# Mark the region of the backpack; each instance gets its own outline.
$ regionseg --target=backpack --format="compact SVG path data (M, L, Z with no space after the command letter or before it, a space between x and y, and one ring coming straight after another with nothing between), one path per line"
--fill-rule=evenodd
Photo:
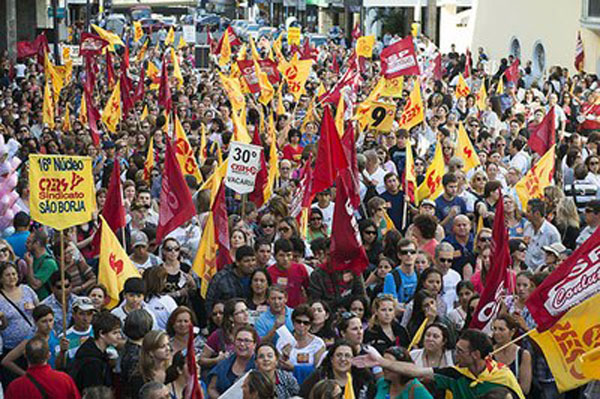
M396 288L396 295L398 295L398 293L400 290L403 284L402 285L402 280L399 269L398 268L394 268L391 272L393 279L394 277L394 281Z

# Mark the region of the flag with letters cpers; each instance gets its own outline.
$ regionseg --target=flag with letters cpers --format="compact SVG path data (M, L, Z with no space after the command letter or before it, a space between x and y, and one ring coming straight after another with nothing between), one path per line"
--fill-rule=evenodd
M126 280L131 277L140 277L140 273L130 260L127 254L110 228L104 218L100 215L102 223L101 243L99 263L99 269L98 282L106 287L110 301L108 307L110 309L116 306L119 302L119 294L122 290Z
M29 159L29 177L30 195L29 202L31 217L38 222L58 230L63 230L67 228L85 223L91 220L92 214L96 209L94 182L92 172L92 161L91 157L30 154Z

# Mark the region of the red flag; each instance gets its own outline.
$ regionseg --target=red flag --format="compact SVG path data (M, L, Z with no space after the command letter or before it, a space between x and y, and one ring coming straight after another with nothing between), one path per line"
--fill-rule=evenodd
M353 29L351 33L353 39L356 40L361 36L360 22L359 24L358 20L355 24Z
M272 60L266 58L258 61L261 71L266 73L268 79L271 84L275 84L280 82L280 73L278 69L278 64Z
M337 58L337 54L333 53L332 56L333 56L332 65L332 70L335 74L339 74L340 70Z
M541 156L543 156L555 143L555 119L554 106L552 106L540 124L529 127L530 135L528 142L529 147Z
M89 92L86 88L87 85L84 85L84 93L86 105L87 117L89 127L93 142L97 148L100 144L100 134L98 130L98 122L101 116L98 110L94 107L93 98L90 91Z
M225 195L225 185L221 182L217 195L213 204L212 209L215 232L215 240L218 246L217 257L216 261L217 269L220 270L227 265L233 263L230 253L230 246L228 226L228 218Z
M349 189L346 182L351 180L349 169L343 169L336 180L336 195L332 227L330 258L330 262L333 269L337 271L350 270L358 276L365 270L369 263L365 250L361 243L358 229L358 225L354 219L354 209L350 204L350 200Z
M302 60L309 59L313 59L316 63L318 54L318 50L314 48L310 45L310 41L308 37L305 37L302 49L300 53L300 59Z
M167 63L163 54L161 72L159 87L159 97L158 101L159 105L163 107L169 115L172 107L172 101L171 94L169 86L168 78Z
M387 79L403 75L419 75L420 71L415 52L412 36L409 36L385 48L381 53L381 72Z
M115 74L113 66L111 51L107 51L106 54L106 62L107 78L109 87L113 87L116 82Z
M187 221L196 214L193 200L177 160L169 138L167 136L166 141L166 148L161 190L159 202L159 222L156 234L156 243L160 243L166 235Z
M519 79L520 74L519 71L519 59L515 58L513 62L506 70L504 74L508 82L512 82L516 85Z
M313 195L322 191L332 186L339 172L349 166L338 134L336 129L334 120L331 114L330 107L326 104L321 125L321 134L319 140L317 158L316 158L312 192Z
M227 29L229 41L231 47L236 46L238 46L242 44L240 40L235 33L232 27L230 25ZM217 45L213 54L217 55L220 54L221 50L222 42L225 36L225 34L223 34L220 39Z
M583 43L581 37L581 33L579 30L577 34L576 48L574 65L576 70L580 72L583 71L584 61L585 56Z
M134 95L134 100L137 102L143 100L145 92L145 68L142 67L141 70L140 75L136 89Z
M471 75L472 64L471 53L469 49L467 49L466 52L466 57L465 68L463 76L466 79L470 77Z
M115 234L118 229L124 227L126 224L126 213L123 204L121 181L121 176L120 166L118 158L115 158L109 183L108 190L106 196L106 201L102 211L102 215Z
M441 54L438 53L434 60L434 67L433 74L434 80L438 81L442 80L443 76L442 62L442 58Z
M598 277L600 273L600 229L596 229L593 234L549 275L544 280L533 292L526 301L526 305L537 324L538 331L543 332L559 321L564 314L577 305L600 293L600 284L598 284Z
M102 51L109 43L108 41L104 39L99 36L85 32L83 32L81 36L80 47L80 55L85 56L90 56L101 55Z
M130 65L129 62L130 62L130 58L128 45L127 44L124 48L124 54L123 52L122 62L124 65L124 70L128 70Z
M354 124L348 123L341 141L349 168L350 173L344 175L351 179L345 183L349 190L349 197L353 207L357 210L360 205L360 197L359 193L360 189L360 179L356 155L355 132Z
M251 93L256 93L260 91L260 86L253 60L238 60L237 63L240 71L245 81L246 82Z
M84 55L85 67L85 74L84 89L88 91L91 95L95 87L96 79L96 65L93 56L89 55Z
M313 152L309 153L309 157L306 161L303 169L300 175L300 182L301 192L303 193L301 207L303 208L307 208L311 206L314 197L312 194L313 177L312 160L312 153Z
M217 54L216 51L216 47L218 43L214 41L210 32L210 29L208 25L206 26L207 44L209 45L210 53L213 54Z
M492 233L492 250L489 269L487 274L484 288L477 308L470 323L469 328L484 330L489 330L492 323L500 307L500 302L505 290L508 286L510 276L508 270L511 260L508 243L509 239L508 232L505 222L504 208L502 196L500 193L500 200L497 202Z
M201 389L199 385L198 371L196 361L195 355L194 334L194 328L192 324L189 325L186 359L186 363L188 367L188 378L186 382L184 399L202 399L203 397Z
M267 164L265 158L265 151L261 151L260 156L260 169L256 176L254 191L248 195L248 199L256 204L256 206L260 208L264 203L264 189L268 182L268 171ZM254 135L253 139L252 144L262 147L263 145L260 138L258 126L256 126L254 130Z
M127 115L129 111L134 108L135 103L135 99L130 92L133 90L132 83L127 74L127 67L124 61L121 64L120 85L121 87L121 98L123 106L123 115Z
M319 102L322 103L338 104L343 87L349 87L352 92L357 92L359 86L362 78L359 69L359 62L351 62L352 56L348 63L349 67L344 74L330 90L319 98Z
M28 58L37 55L38 63L43 65L44 53L49 52L49 48L47 39L45 33L41 33L31 42L25 41L17 42L17 58Z

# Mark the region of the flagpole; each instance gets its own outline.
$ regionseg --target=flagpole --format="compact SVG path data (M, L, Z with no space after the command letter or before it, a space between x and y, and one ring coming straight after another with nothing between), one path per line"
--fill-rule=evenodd
M511 345L525 338L530 335L537 330L534 328L530 330L505 344L491 352L488 356L490 357L499 352L507 348Z
M63 316L62 321L63 334L66 334L67 326L67 320L66 297L66 291L64 287L65 285L65 271L64 252L65 254L64 247L64 230L60 230L60 250L61 254L60 269L61 285L62 287L61 292L62 312Z

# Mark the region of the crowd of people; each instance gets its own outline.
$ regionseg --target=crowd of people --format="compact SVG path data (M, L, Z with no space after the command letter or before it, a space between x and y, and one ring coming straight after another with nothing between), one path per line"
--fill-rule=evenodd
M186 176L198 215L156 243L164 145L171 133L148 75L144 97L122 119L114 135L101 126L102 142L97 147L79 115L86 69L76 66L57 100L54 129L43 123L44 67L33 58L10 61L5 54L0 58L0 134L16 143L4 155L21 159L16 190L25 210L29 201L28 156L36 153L92 156L98 209L92 221L66 230L64 259L60 259L59 233L32 220L27 210L17 213L0 240L0 335L2 339L1 382L6 398L184 398L188 376L188 341L192 339L204 396L216 399L244 375L243 398L340 398L351 385L356 399L379 398L442 399L448 390L457 398L597 398L600 387L595 383L561 394L541 350L528 337L513 344L511 340L536 326L525 303L532 292L573 250L591 236L600 222L600 109L598 76L582 72L571 76L567 68L553 67L544 76L534 76L529 64L523 64L517 85L502 81L513 59L506 59L493 71L483 48L473 55L452 51L442 56L442 79L422 79L425 121L406 131L398 123L416 77L406 77L401 97L385 99L398 107L392 131L357 130L356 142L361 204L356 212L360 240L370 263L362 274L331 269L329 255L336 190L334 186L316 194L304 229L290 209L300 194L300 170L317 155L322 107L311 100L321 84L328 90L337 82L353 50L331 40L319 48L303 94L298 102L283 89L283 110L275 119L279 172L270 201L260 206L226 189L231 263L213 275L204 298L192 266L211 205L211 194L196 178ZM222 68L213 58L208 69L195 68L193 46L177 48L184 84L171 75L172 103L186 134L205 182L227 156L234 132L231 103L217 74ZM117 234L141 276L126 280L119 305L109 310L107 288L98 283L98 217L105 205L107 189L115 161L120 165L127 225ZM502 201L510 238L511 281L490 331L469 330L492 260L492 226L498 201ZM521 204L513 188L540 158L528 146L529 128L539 123L552 108L556 126L556 170L552 183L543 189L543 196ZM405 191L406 147L410 140L414 153L414 172L421 185L437 144L442 146L445 167L441 196L413 203ZM150 60L161 69L165 44L144 48L126 32L128 52L119 46L114 57L117 75L124 56L130 56L129 74L136 81ZM271 135L259 123L261 115L276 111L259 103L247 94L247 124L251 137L257 128L268 164ZM464 124L481 164L467 171L457 148L458 124ZM366 98L379 78L380 61L376 54L366 64L354 106ZM93 93L97 104L105 104L111 93L103 57L99 57L100 72ZM505 382L472 382L492 364L506 364ZM457 99L455 88L465 65L472 65L469 81L472 94ZM151 138L156 162L147 181L143 172ZM482 107L476 94L484 85L490 96ZM268 57L269 46L258 46L260 57ZM459 373L454 366L471 371L471 377ZM283 55L289 58L292 51L284 42ZM64 262L65 278L61 278L59 264ZM201 152L203 130L208 140ZM387 35L388 45L400 38Z

